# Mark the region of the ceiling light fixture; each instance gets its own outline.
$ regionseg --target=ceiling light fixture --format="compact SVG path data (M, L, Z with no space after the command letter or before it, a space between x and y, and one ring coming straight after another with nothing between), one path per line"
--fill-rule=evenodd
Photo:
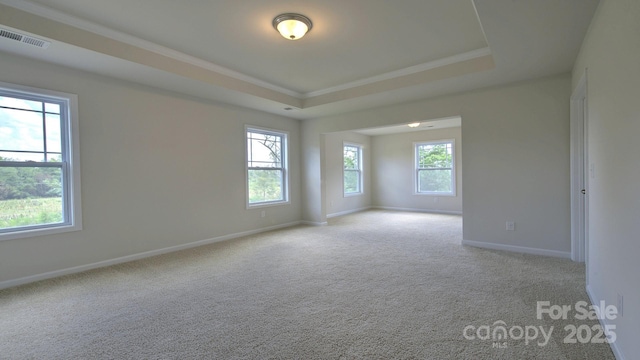
M274 18L272 23L274 28L285 38L291 40L296 40L302 38L312 27L312 23L310 19L303 15L292 13L279 14Z
M419 127L420 125L420 123L418 122L414 123L412 123L408 124L409 127L414 128Z

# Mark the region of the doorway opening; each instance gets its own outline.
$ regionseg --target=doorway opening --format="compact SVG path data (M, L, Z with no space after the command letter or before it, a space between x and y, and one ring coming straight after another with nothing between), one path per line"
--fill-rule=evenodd
M571 97L571 118L570 122L571 130L571 238L571 256L573 261L582 262L588 267L588 213L588 203L589 189L588 184L589 174L588 147L588 122L587 99L587 76L585 71Z

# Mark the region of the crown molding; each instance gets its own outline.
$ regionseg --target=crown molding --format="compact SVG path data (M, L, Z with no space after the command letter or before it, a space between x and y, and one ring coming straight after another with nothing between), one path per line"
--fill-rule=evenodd
M491 55L491 51L489 47L483 48L456 55L405 68L363 79L324 89L303 94L303 99L307 99L337 92L375 83L413 74L453 64L486 56Z
M54 9L25 0L0 0L0 3L44 18L87 31L143 49L176 60L211 71L258 86L284 94L301 99L304 95L298 92L272 84L267 82L238 72L213 63L151 42L83 19L64 13Z
M236 80L289 96L300 101L308 101L322 97L336 95L340 92L413 75L459 63L491 55L491 49L487 47L405 68L327 88L305 93L297 92L233 70L216 64L172 49L96 23L26 0L0 0L0 4L8 6L24 12L101 36L171 59ZM304 108L304 104L298 108Z

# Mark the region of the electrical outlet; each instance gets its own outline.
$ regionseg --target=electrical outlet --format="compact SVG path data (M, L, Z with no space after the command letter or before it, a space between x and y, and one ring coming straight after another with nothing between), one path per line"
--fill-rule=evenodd
M266 215L266 212L267 211L263 210L261 212L261 216L263 219Z
M617 308L618 316L621 317L623 316L623 295L619 294L618 293L617 302Z
M506 230L509 231L515 231L515 222L511 221L507 221L506 224Z

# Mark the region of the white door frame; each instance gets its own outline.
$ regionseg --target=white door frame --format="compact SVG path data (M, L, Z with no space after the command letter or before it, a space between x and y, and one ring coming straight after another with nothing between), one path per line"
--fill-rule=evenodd
M584 262L588 265L588 188L588 165L588 139L587 134L588 128L587 115L587 74L585 68L585 72L579 81L571 97L570 108L570 120L571 184L571 257L573 261L580 262Z

